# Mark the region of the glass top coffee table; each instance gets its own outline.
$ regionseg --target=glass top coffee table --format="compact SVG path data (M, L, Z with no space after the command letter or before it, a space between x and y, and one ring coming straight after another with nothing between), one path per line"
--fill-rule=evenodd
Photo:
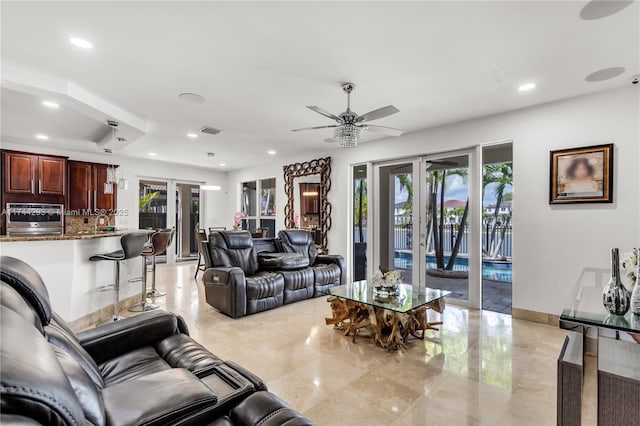
M324 293L329 296L327 300L331 304L332 318L326 318L326 324L345 331L345 335L351 335L354 343L358 330L365 328L371 329L374 341L385 349L391 350L401 348L406 348L405 340L410 335L423 339L425 330L432 329L438 330L433 326L442 324L442 322L427 322L427 307L441 314L445 307L445 297L452 292L443 290L427 288L417 291L409 284L399 284L397 294L391 295L377 293L368 281L358 281L347 285L328 288Z

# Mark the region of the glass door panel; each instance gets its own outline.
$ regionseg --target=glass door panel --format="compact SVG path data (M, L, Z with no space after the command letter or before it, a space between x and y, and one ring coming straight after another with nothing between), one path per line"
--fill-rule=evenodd
M366 165L353 166L353 193L354 195L353 208L354 215L353 220L353 270L352 272L354 281L357 281L366 279L367 269L367 228L368 198L367 189L368 191L367 169Z
M381 166L377 166L378 182L378 207L379 211L378 220L378 235L376 247L378 264L372 266L383 271L396 270L400 271L405 283L416 283L414 274L414 270L417 264L413 261L415 257L414 236L415 213L414 190L414 161Z
M176 234L175 241L177 242L176 247L176 255L179 260L186 260L198 257L196 238L196 227L200 228L199 224L200 206L200 189L199 185L176 183Z
M425 158L422 163L422 171L423 175L421 192L424 204L421 238L421 254L423 269L421 273L427 287L442 289L452 291L450 298L469 302L469 281L470 259L470 214L469 155L457 155L457 156Z
M497 312L511 314L512 298L512 247L513 241L512 212L513 181L512 142L484 146L482 152L483 166L482 245L483 256L482 269L483 290L482 301L482 309Z
M139 183L139 229L161 229L166 228L167 220L167 182L157 181L151 181L141 180Z

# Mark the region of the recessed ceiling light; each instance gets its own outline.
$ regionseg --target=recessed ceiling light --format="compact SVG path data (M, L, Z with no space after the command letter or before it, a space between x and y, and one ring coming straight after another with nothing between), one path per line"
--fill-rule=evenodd
M153 152L149 152L148 155L154 157L158 155L157 153Z
M196 133L195 133L187 133L187 137L194 139L199 137L198 136Z
M598 82L608 80L617 77L625 72L625 67L610 67L608 68L602 69L594 72L588 75L585 79L588 82Z
M227 164L225 163L219 163L219 166L222 167L226 167Z
M54 109L59 108L59 104L55 102L46 100L43 100L41 104L49 108L53 108Z
M202 96L195 93L186 92L178 95L179 99L185 102L195 104L201 104L205 102L205 98Z
M50 138L46 135L44 134L36 134L35 137L36 139L43 140L47 140Z
M71 37L70 39L69 37L69 42L78 47L85 49L90 49L94 46L88 41L84 39L75 37Z
M275 155L277 152L274 150L269 150L268 149L267 154L271 155Z
M634 0L592 0L583 7L580 12L580 17L584 20L592 20L601 19L612 15L622 10L632 4Z
M519 86L518 89L520 91L529 91L535 88L537 84L530 82L529 83L525 83Z

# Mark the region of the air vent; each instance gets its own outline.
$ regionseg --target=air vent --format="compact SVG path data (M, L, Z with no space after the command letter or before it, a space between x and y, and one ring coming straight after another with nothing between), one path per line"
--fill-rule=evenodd
M208 134L215 135L221 132L222 131L209 126L205 126L200 129L200 132Z

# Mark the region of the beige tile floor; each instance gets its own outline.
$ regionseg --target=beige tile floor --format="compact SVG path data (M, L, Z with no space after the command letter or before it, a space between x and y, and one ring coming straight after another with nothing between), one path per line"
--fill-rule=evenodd
M164 308L182 315L187 322L192 336L220 357L238 362L264 379L270 389L319 425L552 425L556 422L556 361L565 333L558 328L514 319L507 315L448 306L444 314L442 331L428 333L426 341L410 340L406 351L387 352L376 346L364 335L355 342L323 323L330 310L324 298L308 300L236 320L228 318L206 304L202 282L193 280L194 263L187 263L176 266L158 265L158 287L168 292L167 296L156 300Z

